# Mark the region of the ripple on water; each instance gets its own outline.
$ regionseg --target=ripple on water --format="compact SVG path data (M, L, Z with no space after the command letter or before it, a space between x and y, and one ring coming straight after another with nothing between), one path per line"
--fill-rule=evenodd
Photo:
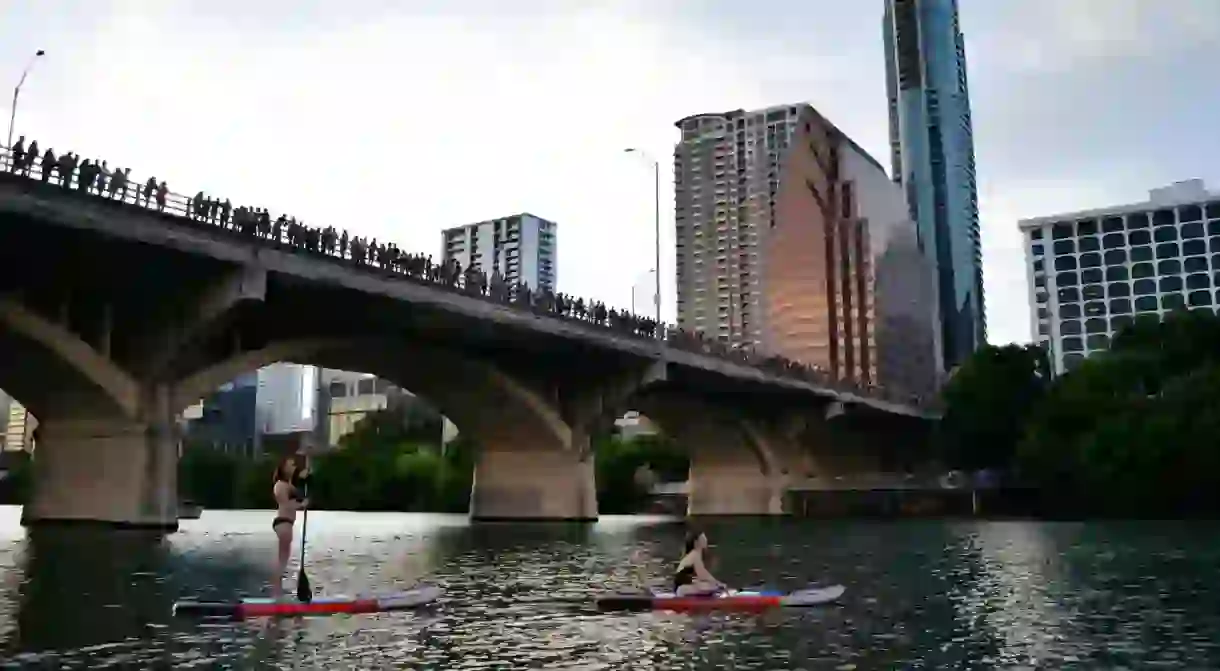
M265 592L273 540L266 531L268 513L207 513L164 542L138 534L40 531L26 538L11 511L0 510L0 668L123 668L470 669L677 669L1220 668L1220 588L1214 579L1220 548L1217 525L970 523L726 522L709 525L718 575L737 584L793 588L815 581L844 583L850 588L842 605L758 616L645 613L600 614L587 607L592 592L664 585L681 543L682 527L657 521L614 518L592 527L469 526L460 516L312 513L307 566L314 588L323 593L374 593L400 589L422 579L444 586L446 594L436 606L414 613L235 623L170 619L171 602L183 596L226 599Z

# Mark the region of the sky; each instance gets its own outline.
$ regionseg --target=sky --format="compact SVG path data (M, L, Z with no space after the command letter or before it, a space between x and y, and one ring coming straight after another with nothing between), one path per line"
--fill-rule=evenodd
M179 193L206 192L439 256L441 229L525 211L558 222L559 289L626 307L650 313L654 240L652 155L662 171L662 306L667 320L674 317L674 270L671 169L676 119L692 114L808 101L882 162L889 165L880 0L258 0L1 0L0 5L0 89L14 85L36 49L45 49L21 91L16 134L128 168L141 180L153 174ZM1028 304L1018 219L1146 199L1148 189L1196 177L1220 191L1220 0L960 0L972 98L990 342L1028 342Z

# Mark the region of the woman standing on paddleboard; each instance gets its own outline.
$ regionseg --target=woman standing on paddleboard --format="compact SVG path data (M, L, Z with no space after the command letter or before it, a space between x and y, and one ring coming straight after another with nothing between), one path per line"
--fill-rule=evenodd
M687 534L683 556L679 563L674 576L674 592L678 596L710 595L729 588L711 574L705 564L705 552L708 546L708 539L704 533L696 530Z
M276 468L273 489L277 510L272 526L278 540L278 551L276 571L272 586L272 596L278 599L282 593L282 581L291 553L294 524L298 510L304 509L309 503L300 491L308 477L307 464L302 455L288 455L281 460ZM298 459L302 463L298 469Z

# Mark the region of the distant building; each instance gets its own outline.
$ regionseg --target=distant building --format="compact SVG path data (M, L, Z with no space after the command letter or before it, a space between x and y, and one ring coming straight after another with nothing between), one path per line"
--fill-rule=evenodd
M258 429L257 386L244 379L225 385L183 413L185 446L206 447L232 454L256 456L262 453L261 437Z
M370 374L324 369L321 374L323 392L320 399L325 407L326 425L325 445L336 446L342 438L352 432L356 425L370 413L386 409L394 396L405 393L389 382Z
M945 371L963 362L972 352L986 342L986 323L974 149L964 41L959 22L958 0L885 0L883 30L889 107L892 179L902 187L911 217L917 222L919 247L934 268L941 337L939 359Z
M257 399L259 431L264 434L289 434L314 431L317 427L316 404L318 385L318 371L317 367L288 363L278 363L260 369L257 374Z
M1211 311L1220 309L1220 193L1208 192L1202 180L1195 179L1151 191L1147 201L1023 220L1018 224L1025 238L1031 337L1048 350L1056 374L1069 370L1091 355L1107 349L1113 336L1138 315L1160 315L1184 307Z
M2 443L3 450L14 451L32 451L34 447L34 431L37 427L37 421L21 403L4 394L0 404L0 422L3 426Z
M655 425L646 417L642 415L637 411L629 411L619 418L614 423L619 435L625 439L631 439L642 436L650 436L658 434L659 432Z
M442 234L442 261L456 260L464 269L474 265L490 277L497 272L510 286L519 282L536 289L557 290L556 254L557 238L557 224L526 213L447 229Z

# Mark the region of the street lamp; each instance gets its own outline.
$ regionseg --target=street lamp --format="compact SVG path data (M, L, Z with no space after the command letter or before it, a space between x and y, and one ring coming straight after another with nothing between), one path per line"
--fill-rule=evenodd
M655 228L654 235L655 269L656 319L659 330L662 323L661 314L661 301L660 262L660 173L659 162L643 150L636 148L625 148L625 153L636 153L641 155L651 162L654 168L654 224Z
M11 149L13 142L13 138L16 112L21 88L25 82L28 75L38 58L45 55L45 51L40 49L33 56L23 71L21 76L13 92L11 111L6 147Z

